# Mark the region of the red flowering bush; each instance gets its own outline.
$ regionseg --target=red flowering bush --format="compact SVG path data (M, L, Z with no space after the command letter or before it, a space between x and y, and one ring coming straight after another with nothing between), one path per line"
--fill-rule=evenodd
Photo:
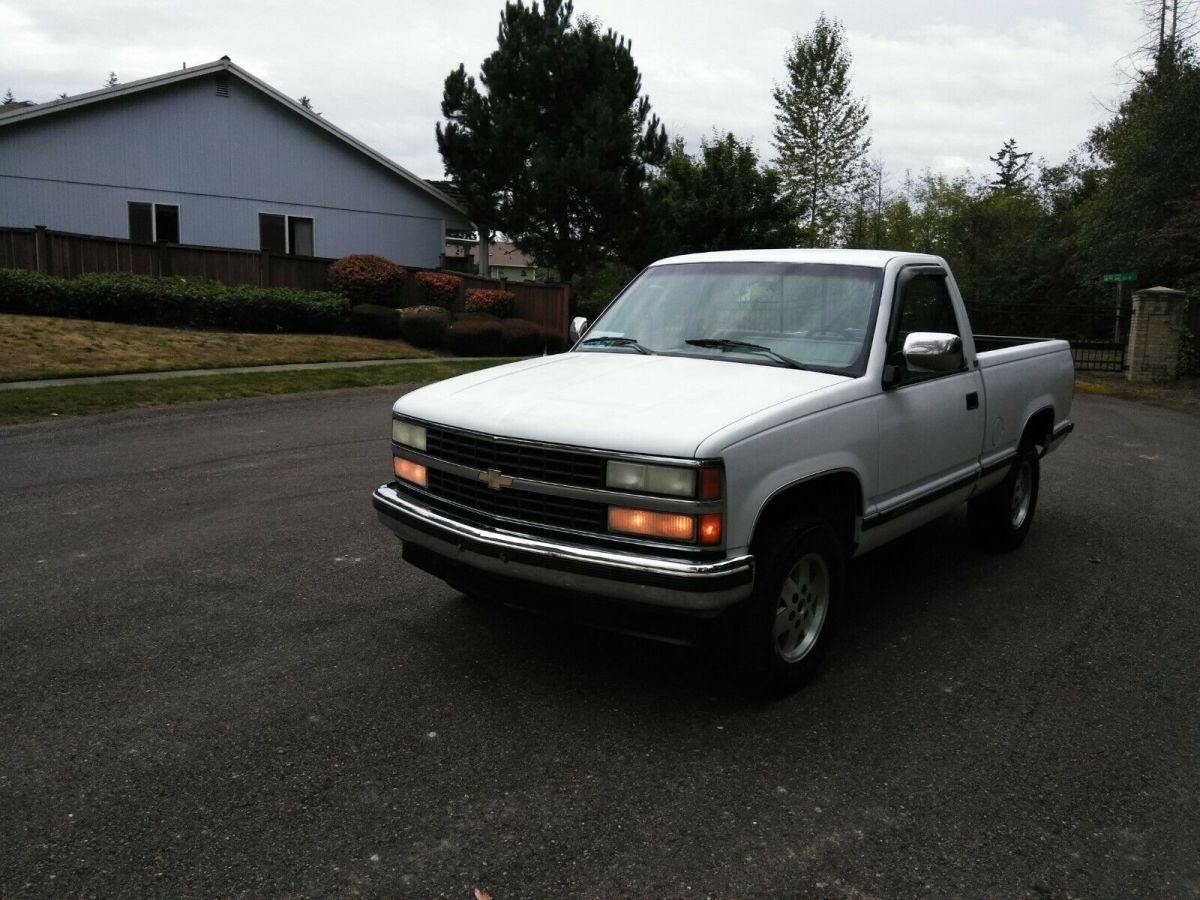
M449 307L457 297L461 279L457 276L445 273L424 271L418 273L414 276L415 280L420 286L424 299L428 303L444 307Z
M467 291L465 308L469 312L486 312L501 318L511 315L515 298L513 293L508 291L495 289L472 289Z
M357 302L372 302L398 306L401 288L407 273L405 269L380 256L368 254L355 254L338 259L328 268L328 280L333 290Z

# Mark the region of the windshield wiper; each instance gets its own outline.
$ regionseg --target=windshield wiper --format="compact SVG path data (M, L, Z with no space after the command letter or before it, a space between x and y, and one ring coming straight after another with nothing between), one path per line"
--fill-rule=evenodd
M599 345L621 347L628 347L637 351L637 352L649 355L654 355L654 351L642 345L634 338L619 336L599 336L586 339L582 341L582 345L596 344Z
M767 356L785 366L796 369L807 370L806 366L763 345L727 339L692 339L684 341L687 345L707 348L755 353Z

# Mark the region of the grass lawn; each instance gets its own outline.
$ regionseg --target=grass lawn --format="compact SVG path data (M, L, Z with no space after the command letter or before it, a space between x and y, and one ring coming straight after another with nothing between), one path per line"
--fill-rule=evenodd
M341 388L426 383L496 365L494 360L453 359L442 362L411 365L398 364L351 368L215 375L143 381L114 382L0 391L0 424L34 421L57 416L79 416L128 409L210 400L231 399Z
M402 341L327 335L239 333L130 325L62 318L0 314L0 382L57 377L291 363L427 357L431 355Z

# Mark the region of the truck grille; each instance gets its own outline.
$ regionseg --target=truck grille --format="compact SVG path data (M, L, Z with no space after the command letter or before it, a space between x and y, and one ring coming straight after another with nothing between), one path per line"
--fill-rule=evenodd
M523 444L430 425L427 429L426 452L434 457L478 469L496 469L510 476L581 487L604 488L604 458L569 450ZM480 483L483 492L495 495L502 492L491 491Z
M604 531L606 527L607 508L604 504L551 496L512 489L494 490L482 482L429 468L427 489L434 496L460 504L485 515L518 520L544 525L593 532Z

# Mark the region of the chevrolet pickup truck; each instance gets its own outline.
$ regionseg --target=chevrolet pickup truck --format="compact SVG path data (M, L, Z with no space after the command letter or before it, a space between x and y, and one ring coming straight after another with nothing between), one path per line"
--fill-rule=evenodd
M967 502L969 525L992 548L1016 549L1030 529L1038 499L1039 461L1072 431L1073 364L1065 341L973 336L959 291L944 259L916 253L840 250L760 250L687 255L655 262L626 287L591 325L575 319L572 350L460 376L404 394L394 405L391 438L394 478L373 493L378 516L402 541L404 559L468 594L524 591L717 617L729 639L736 674L770 691L793 690L811 677L826 651L846 592L845 563Z

